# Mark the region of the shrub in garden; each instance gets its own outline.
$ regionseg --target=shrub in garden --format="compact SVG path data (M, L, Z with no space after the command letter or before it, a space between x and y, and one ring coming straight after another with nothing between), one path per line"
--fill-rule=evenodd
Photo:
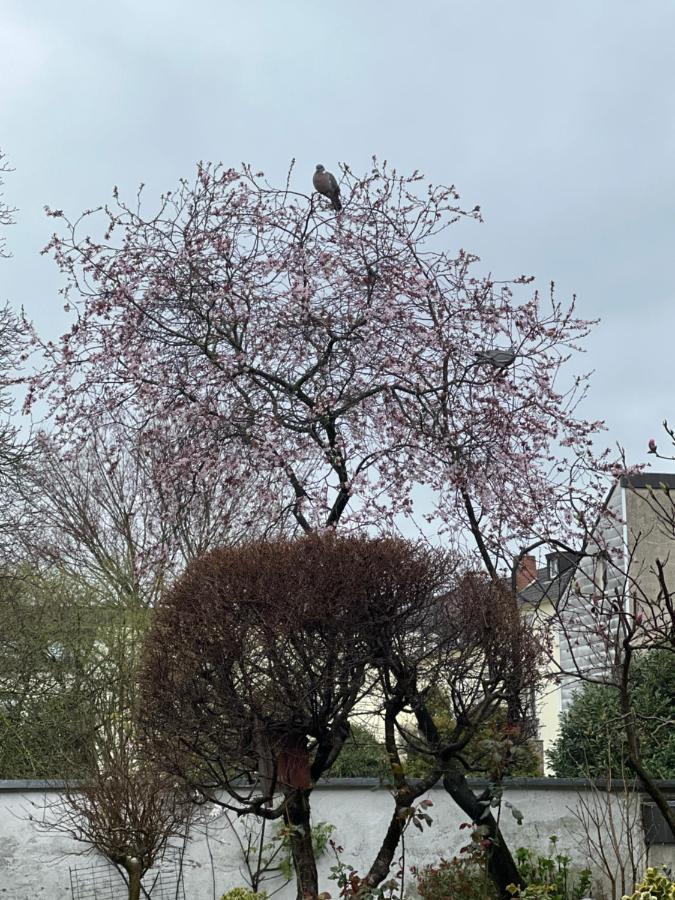
M142 674L143 698L141 717L148 744L162 768L178 777L202 798L242 815L250 814L285 823L300 894L318 895L318 877L310 824L310 796L315 782L332 768L351 732L349 721L359 700L368 694L377 677L371 645L362 632L380 633L392 617L392 608L429 606L447 582L443 555L393 539L341 538L328 534L294 541L258 542L234 548L223 547L194 561L158 605L147 643Z
M616 691L611 686L587 683L577 692L568 710L561 719L559 736L547 755L557 777L602 777L606 775L608 756L613 770L618 771L628 762L626 739ZM643 762L653 777L665 779L675 777L675 734L672 728L663 727L655 728L654 723L671 721L675 712L675 656L669 651L649 651L643 658L636 657L631 674L631 689L634 709L640 713L636 720Z
M417 873L417 891L424 900L495 900L501 896L486 873L486 849L479 828L472 833L472 843L461 850L466 856L441 861L436 866L428 866ZM581 900L589 894L591 883L590 870L574 871L570 869L570 857L557 851L557 837L552 836L549 852L541 855L527 848L520 848L515 852L520 873L527 886L522 889L513 883L505 889L514 897L524 900Z
M267 900L268 895L266 891L261 892L257 892L241 887L237 887L228 891L222 895L221 900L257 900Z
M447 900L452 897L458 900L497 900L499 894L487 875L485 869L472 860L456 858L449 860L442 859L436 866L427 866L417 874L417 891L424 900Z
M526 848L519 848L516 852L518 867L527 886L523 891L514 885L509 890L515 898L528 898L528 900L538 900L543 897L549 900L581 900L589 895L591 884L591 870L585 869L576 872L570 868L571 857L557 851L557 836L551 836L548 854L538 854Z
M346 740L338 757L328 773L328 777L337 778L387 778L390 774L389 761L384 744L365 726L356 724L350 724L350 737Z
M632 895L624 895L623 900L675 900L675 883L665 869L648 868L645 877Z

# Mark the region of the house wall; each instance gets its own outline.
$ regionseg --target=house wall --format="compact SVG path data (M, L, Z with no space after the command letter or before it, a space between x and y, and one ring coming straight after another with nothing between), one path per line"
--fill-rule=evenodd
M126 896L118 874L94 854L82 855L82 847L68 837L39 828L46 806L59 800L59 793L45 789L44 783L0 783L0 897L12 900L79 898L71 893L70 869L86 878L88 868L103 865L117 889L99 896L114 898ZM580 828L572 812L582 797L589 798L588 786L576 779L532 779L507 781L504 797L525 815L521 826L505 807L501 819L506 840L512 848L524 846L546 853L551 835L558 835L558 851L568 853L579 868L588 862L578 843ZM331 822L336 828L332 838L344 848L343 860L363 873L372 861L393 807L390 793L372 780L347 779L317 787L311 796L314 822ZM195 828L183 860L185 896L189 900L218 900L226 889L244 884L242 854L233 826L225 817L207 818L206 823ZM427 794L434 804L428 811L434 819L432 827L422 833L411 827L405 836L405 866L423 866L454 855L469 841L468 831L459 829L466 818L442 789L434 789ZM329 868L336 861L326 854L320 859L321 889L337 894L334 883L328 879ZM662 860L674 862L672 846L662 845L652 850L652 861ZM610 795L612 814L619 823L620 794ZM296 896L291 885L274 895L280 900L290 900ZM241 836L245 823L240 819L236 826ZM634 835L642 849L641 834Z
M657 600L660 588L657 576L655 561L658 559L664 564L667 580L675 589L675 558L669 558L674 555L675 545L673 531L667 524L667 519L675 517L673 501L662 491L656 490L652 493L645 489L635 489L627 488L625 492L626 499L628 543L632 554L629 570L631 579L639 582L639 593L653 602Z
M608 550L610 560L607 569L606 597L618 596L625 607L641 596L651 603L656 603L660 590L655 565L656 558L664 564L667 582L675 586L675 546L673 529L668 527L666 519L675 520L675 505L663 491L651 492L644 488L637 489L617 484L607 502L611 518L600 527L601 539L590 545L590 550L601 548ZM589 611L590 597L598 586L596 565L592 558L584 558L575 575L580 587L579 597L571 590L563 603L565 626L564 632L558 635L560 644L560 662L562 671L573 671L575 664L584 672L600 671L607 665L607 658L600 642L592 639L592 617ZM561 712L567 709L580 682L570 677L562 677L560 699Z
M625 501L625 488L617 483L608 500L609 518L600 525L600 537L595 541L591 541L588 549L589 555L582 560L572 580L572 585L560 607L564 625L558 634L561 670L569 672L577 668L588 673L602 671L607 663L606 651L601 642L592 639L593 627L593 618L590 612L590 599L593 593L601 589L601 566L595 554L607 550L611 560L607 567L606 596L623 595L625 591L625 579L626 563L624 526L626 516ZM560 707L563 712L568 708L575 692L581 686L579 680L569 676L561 676ZM574 581L579 583L580 591L578 597L573 589Z
M544 771L545 776L552 774L547 761L546 753L550 749L558 734L561 703L561 687L556 681L549 677L545 681L536 698L536 711L538 726L538 738L542 744ZM560 648L557 634L554 633L552 649L553 661L549 666L549 675L553 676L557 672L560 654ZM539 604L537 615L541 617L543 621L549 621L553 615L554 610L551 601L547 600Z

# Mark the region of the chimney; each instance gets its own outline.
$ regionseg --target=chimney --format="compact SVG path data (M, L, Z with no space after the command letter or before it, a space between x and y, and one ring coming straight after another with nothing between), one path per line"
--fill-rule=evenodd
M519 592L536 580L537 574L537 565L535 557L529 554L521 557L516 574L516 588Z

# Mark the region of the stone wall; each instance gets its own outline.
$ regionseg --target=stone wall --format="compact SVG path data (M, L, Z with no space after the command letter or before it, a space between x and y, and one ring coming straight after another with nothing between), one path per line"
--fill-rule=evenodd
M59 900L72 897L71 870L85 880L92 865L100 875L104 862L94 854L82 855L82 846L63 835L43 830L40 824L45 807L60 798L57 790L47 788L44 782L0 782L0 900ZM503 831L511 847L525 846L545 852L551 835L558 835L558 847L572 856L576 866L588 863L579 846L579 826L572 813L580 797L589 795L584 781L569 779L513 779L507 785L504 798L522 811L525 820L519 826L508 808L502 810ZM393 805L387 789L368 779L344 779L316 787L311 799L315 822L331 822L335 827L334 840L344 847L343 859L363 873L373 858ZM183 878L186 900L218 900L226 889L245 884L243 856L233 826L223 817L208 817L194 829L183 856ZM424 865L456 854L468 839L469 830L459 830L465 817L440 788L428 793L433 805L428 811L434 819L432 827L422 833L410 827L405 841L405 865ZM332 861L327 853L320 861L322 888L337 896L334 883L326 878ZM672 847L652 847L652 861L672 861ZM126 897L121 880L117 887L99 895L107 900ZM290 885L275 895L280 900L290 900L296 894ZM114 885L120 877L112 870L107 878ZM618 809L619 793L612 794L613 808ZM175 897L175 892L163 895L153 891L152 897ZM240 820L236 826L241 837L244 824ZM281 883L278 879L267 887L272 889Z

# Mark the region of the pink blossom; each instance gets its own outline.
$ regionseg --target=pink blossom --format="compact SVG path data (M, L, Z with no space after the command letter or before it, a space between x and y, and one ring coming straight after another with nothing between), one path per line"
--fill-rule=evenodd
M501 283L474 272L477 257L464 250L451 253L448 229L460 218L480 219L479 207L464 212L453 187L423 186L418 173L405 177L376 162L361 179L345 168L342 183L346 206L338 222L301 193L269 187L246 165L240 172L200 163L195 180L162 195L155 210L147 211L114 195L113 203L74 220L62 217L64 230L48 246L65 278L64 295L77 320L57 345L42 344L46 364L30 385L35 395L49 398L62 440L123 419L137 423L162 458L161 475L168 484L193 472L235 471L237 485L257 480L262 517L272 495L305 531L339 523L390 528L398 515L415 514L415 487L424 484L435 498L431 516L441 532L457 534L477 517L485 546L496 552L505 542L584 528L573 512L584 507L589 521L600 504L607 467L592 456L592 440L603 425L578 418L575 407L588 381L571 363L593 324L576 316L575 304L529 292L529 277ZM509 366L477 365L477 355L502 350L514 355ZM82 232L88 228L109 235L104 244ZM171 447L171 434L183 435L180 451Z

